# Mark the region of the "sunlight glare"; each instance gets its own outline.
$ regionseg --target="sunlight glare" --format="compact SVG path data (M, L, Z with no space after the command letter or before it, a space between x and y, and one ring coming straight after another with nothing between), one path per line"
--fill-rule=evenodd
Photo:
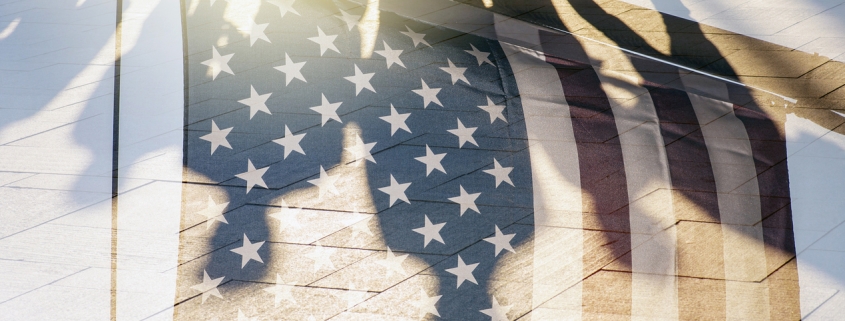
M367 6L358 26L360 37L360 52L361 58L370 58L373 52L379 28L379 0L368 0Z
M13 20L1 33L0 31L0 40L2 40L6 38L12 34L15 31L21 20L21 18L19 17Z

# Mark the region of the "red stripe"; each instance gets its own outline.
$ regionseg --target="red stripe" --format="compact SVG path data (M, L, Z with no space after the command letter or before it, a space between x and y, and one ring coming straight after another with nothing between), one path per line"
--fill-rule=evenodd
M611 315L631 315L631 273L603 269L609 265L631 267L631 257L630 218L628 208L629 200L624 162L615 119L607 96L601 87L600 79L588 61L580 46L573 46L571 37L548 34L541 31L540 36L547 62L556 68L569 107L578 155L583 206L584 256L583 311L585 318L600 318ZM567 58L574 57L575 60L559 58L556 53L566 54Z
M687 92L673 88L646 86L650 93L660 122L660 128L666 147L667 158L673 191L673 206L677 221L677 236L678 292L679 316L680 320L724 319L726 315L724 272L724 253L716 186L709 154L698 120Z
M777 128L776 123L783 124L785 120L784 112L775 110L765 111L752 102L742 107L734 105L735 114L744 124L750 140L758 181L763 222L763 235L766 246L767 282L769 287L771 320L800 320L800 302L794 236L791 210L787 160L786 139ZM732 94L745 89L730 88Z

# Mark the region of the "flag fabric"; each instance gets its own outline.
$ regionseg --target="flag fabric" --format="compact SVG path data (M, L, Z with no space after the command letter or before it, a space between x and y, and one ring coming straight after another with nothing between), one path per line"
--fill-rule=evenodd
M175 319L300 320L390 320L423 319L480 320L566 320L586 318L676 319L792 319L799 314L784 143L776 124L781 120L755 104L748 89L509 18L453 2L433 2L425 6L329 1L236 1L206 3L186 9L187 81L184 205Z

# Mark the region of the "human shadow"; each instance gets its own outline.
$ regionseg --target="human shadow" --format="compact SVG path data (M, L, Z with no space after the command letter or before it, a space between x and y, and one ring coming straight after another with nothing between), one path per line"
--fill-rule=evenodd
M782 274L794 275L795 245L791 213L785 137L779 129L784 122L784 113L757 105L754 97L768 97L762 93L734 83L738 74L715 45L707 37L700 24L657 12L642 10L607 12L604 8L619 9L613 6L605 6L589 0L564 2L538 1L525 2L494 1L491 10L568 33L577 32L588 38L606 39L625 49L634 51L625 55L634 72L648 90L660 121L660 128L665 144L676 209L689 206L677 200L685 199L706 214L706 220L717 223L732 217L722 217L710 155L700 124L687 92L728 101L733 104L733 112L742 123L749 139L758 181L763 231L762 241L766 246L768 279L779 279ZM544 52L555 60L566 93L577 92L575 99L566 98L576 110L592 110L597 115L612 119L606 99L594 78L574 77L581 70L590 69L596 64L572 36L555 37L550 35L545 40L553 49ZM649 57L723 77L728 97L716 97L704 91L683 85L678 67L648 59ZM799 318L797 282L785 282L769 288L778 297L787 299L772 305L773 316ZM669 32L655 37L669 37L668 53L655 47L616 15L628 14L642 27L650 31L663 29ZM599 215L601 230L615 231L620 227L619 218L612 215ZM632 248L623 245L612 250L621 263L630 265L630 258L625 257ZM567 87L567 80L596 89L594 94L585 95L574 86ZM604 196L602 188L591 188L589 181L581 187L594 198ZM703 258L709 250L706 245L696 247L686 254ZM611 210L627 203L620 197L599 198L612 204ZM578 25L578 20L586 21L589 28L569 31L566 23ZM711 312L725 309L720 299L714 299ZM681 297L693 295L688 286L680 284ZM614 133L598 137L614 145ZM662 25L656 29L649 25L657 15ZM787 65L772 57L768 63L775 65ZM480 1L463 1L479 7L485 5ZM677 211L682 222L691 218ZM602 118L589 115L598 125ZM827 123L814 114L815 122ZM577 122L590 122L572 120L578 136ZM682 311L681 317L694 317ZM699 261L699 266L714 264ZM684 260L684 253L679 253L679 260ZM582 168L582 183L586 171ZM602 173L607 177L612 177L611 173ZM573 21L562 21L571 16ZM678 271L682 274L692 271Z
M511 253L494 254L494 246L481 240L494 235L496 226L507 234L516 234L510 244L517 249L531 237L530 223L516 224L531 215L532 195L525 129L518 97L513 96L515 83L504 78L513 77L501 48L496 41L406 19L394 14L379 11L376 50L382 50L384 41L394 48L402 48L403 69L396 65L386 68L384 59L362 59L360 31L333 17L338 7L360 16L365 8L342 2L319 1L295 6L300 16L289 13L280 21L278 9L262 2L255 21L271 23L266 32L272 43L257 42L254 46L233 31L235 26L221 19L225 7L198 8L194 17L188 17L188 98L186 126L186 168L190 173L185 190L186 202L204 204L209 194L217 203L230 202L225 212L227 224L218 224L206 232L205 221L190 223L181 233L207 239L209 253L182 265L194 279L201 280L205 271L213 278L225 276L226 293L244 293L270 285L278 273L285 283L300 285L302 296L330 298L327 304L288 306L274 310L268 307L254 307L267 315L304 319L309 314L323 318L348 310L342 299L328 294L348 290L381 292L411 277L421 287L410 289L414 301L422 288L431 296L444 295L437 305L440 314L469 319L485 317L477 311L490 308L489 289L497 262ZM210 43L223 55L235 53L230 64L236 75L221 74L214 80L207 76L207 67L198 63L210 57ZM235 127L228 137L233 149L219 148L212 154L199 137L208 134L212 119L221 128ZM256 187L245 193L244 181L232 176L246 170L247 159L258 168L270 167L264 176L268 189ZM250 120L248 107L236 102L247 95L251 84L259 94L274 92L266 102L272 114L259 112ZM385 272L374 262L383 260L387 248L399 255L410 254L404 265L408 274L380 275ZM353 232L354 226L335 227L325 217L356 218L354 211L375 216L365 223L375 236ZM252 242L267 241L258 251L265 263L248 262L242 267L241 257L229 251L242 245L244 234ZM316 54L317 46L305 38L314 36L318 25L326 34L339 35L335 42L341 53ZM338 269L314 268L307 256L318 244L338 251L331 258ZM287 53L294 62L308 61L302 71L308 82L295 79L287 85L283 74L271 67L284 64ZM305 155L295 152L284 157L285 148L271 141L283 137L285 125L295 134L306 134L301 142ZM304 229L296 229L273 219L283 199L289 207L303 208L298 218ZM357 134L364 143L376 143L371 152L375 162L365 160L358 166L347 149ZM307 181L319 178L321 166L330 175L339 175L338 192L319 197L319 189ZM355 85L336 75L352 76L353 64L365 73L376 72L371 82L377 94L365 89L356 94ZM473 273L477 284L467 280L461 285L445 270L457 266L457 253L466 264L480 263ZM330 103L343 102L337 113L343 122L325 121L308 107L319 105L323 94ZM423 227L426 216L433 224L446 223L441 232L444 242L432 241L426 245L423 236L412 230ZM435 170L427 174L426 165L413 159L426 155L426 145L438 154L447 153L442 163L447 173ZM401 183L412 183L406 192L409 202L391 200L381 189L391 184L391 176ZM393 105L400 114L411 114L406 122L411 131L390 132L391 125L379 118L389 115ZM420 78L433 88L442 88L437 104L422 105L422 98L412 91L421 87ZM458 127L458 119L468 127L475 127L476 144L461 144L448 130ZM510 175L513 184L499 183L483 170L492 169L494 157L502 166L515 167ZM478 211L466 209L448 199L459 195L462 188L469 193L482 193L477 200ZM447 60L465 68L468 83L455 83L439 67L448 67ZM487 98L504 107L504 120L494 119L476 106L487 105ZM199 294L189 291L177 301L180 316L201 313L184 303ZM472 47L491 53L490 62L479 66L475 58L464 51ZM424 34L429 46L415 43L402 33L407 27ZM326 230L313 239L305 229Z
M237 247L246 229L251 240L274 240L266 215L269 207L278 207L278 200L312 187L305 181L316 178L318 166L341 169L349 164L344 161L343 126L354 122L364 143L378 142L372 153L377 163L364 162L377 220L384 239L361 246L370 250L388 248L415 256L432 266L440 290L453 289L454 278L443 270L456 266L456 253L485 245L480 239L491 234L490 226L458 228L460 241L420 245L420 236L408 231L420 227L426 214L433 222L448 222L444 232L456 225L452 213L459 207L444 200L458 195L459 186L471 193L487 188L473 185L485 177L479 170L490 167L490 161L453 161L449 156L461 154L471 146L455 149L447 132L456 118L464 121L487 96L507 105L508 125L487 129L476 119L479 134L519 164L527 164L519 99L493 87L470 90L459 83L442 103L450 108L435 111L437 106L420 109L420 97L410 92L421 77L432 87L453 85L446 74L422 70L425 65L450 59L459 64L453 55L441 55L426 47L403 48L409 77L378 77L384 74L384 62L360 59L353 54L360 51L358 32L319 19L315 24L340 36L340 51L345 62L315 55L304 38L313 36L314 21L292 16L282 19L285 28L274 30L285 42L270 58L276 66L284 63L284 52L296 60L321 61L311 72L351 74L349 59L365 72L377 71L372 81L382 100L366 90L352 96L350 82L319 77L323 83L309 80L307 87L285 86L256 88L259 93L274 91L268 105L275 115L283 114L283 121L264 121L260 112L247 131L234 130L232 146L249 146L246 150L220 151L227 162L206 159L207 145L189 145L188 167L222 185L232 213L229 225L218 227L206 268L237 280L268 282L273 273L268 265L252 265L250 271L242 270L227 249ZM541 32L544 41L566 43L565 49L546 51L547 59L557 70L566 92L578 92L567 97L580 140L579 153L584 194L596 202L588 205L596 229L606 232L613 261L631 268L630 224L623 163L607 95L602 91L590 57L574 38ZM684 86L678 67L631 54L626 57L654 103L666 149L673 193L688 203L674 203L676 208L692 205L705 214L707 222L718 223L723 220L708 149L688 93L709 97L709 93ZM769 273L780 273L777 279L787 279L795 258L785 140L779 129L785 115L757 105L754 99L762 93L728 81L724 83L734 113L748 133L759 189L763 234ZM669 39L669 54L652 46L637 31L593 1L573 1L572 11L620 47L676 64L735 79L736 73L699 24L659 13ZM212 116L222 128L244 123L246 109L225 96L242 97L249 82L221 79L210 83L197 63L208 58L208 46L217 36L200 36L194 53L205 50L190 63L194 105L189 106L188 142L208 132ZM381 13L377 44L408 42L399 32L407 26L419 32L425 30L432 46L456 53L469 42L480 49L505 57L497 43ZM535 10L554 7L550 1L519 2L499 1L489 10L568 32L560 17ZM532 206L531 190L510 191L498 196L491 199L478 198L492 210L513 210L496 219L494 225L520 228L521 211ZM268 152L271 139L279 138L283 122L295 133L308 133L302 144L308 157L279 158L280 151ZM254 189L244 197L242 182L230 177L244 171L247 158L258 168L270 166L269 190ZM448 152L443 163L450 175L420 175L423 168L408 155L423 156L426 144L437 153ZM797 316L797 282L787 281L771 287L782 300L771 312ZM339 113L344 125L331 121L321 127L318 116L305 108L319 104L318 93L326 94L330 102L344 101ZM402 113L413 112L408 121L413 133L388 134L378 117L388 115L391 103ZM400 201L392 205L380 188L389 185L391 174L400 183L409 182L410 205ZM351 204L288 204L318 210L352 213ZM309 3L310 12L329 20L337 2ZM468 298L449 301L444 311L466 306L489 307L489 301ZM252 79L282 81L268 66L267 71L247 73ZM338 238L349 230L343 228L333 236L318 241L325 246L343 247ZM513 77L504 59L496 59L498 79ZM476 274L481 289L488 287L491 270ZM279 18L264 14L277 8L262 9L258 20L276 22ZM530 180L517 182L519 167L515 165L514 186L531 187ZM724 311L724 297L716 297L712 308ZM517 233L516 245L525 243L524 233ZM344 288L345 284L326 284L315 287ZM243 64L244 70L257 70L258 64ZM262 257L274 257L267 248L260 250ZM454 178L450 167L459 168L460 177ZM360 16L362 8L344 7ZM479 267L496 266L496 259L489 264L484 260ZM485 7L481 1L464 1L478 7ZM485 150L475 150L476 155L492 156ZM476 214L470 211L457 218L461 220ZM411 66L411 58L427 63ZM233 117L223 126L220 117ZM467 263L480 261L461 256ZM473 66L473 61L463 61L464 66ZM472 297L487 297L481 291ZM192 113L201 108L211 112ZM685 288L687 298L692 288Z
M16 152L24 165L10 170L33 174L62 174L78 176L64 189L84 192L73 197L72 207L79 209L110 197L111 189L109 184L97 184L97 177L111 177L112 141L104 138L112 135L114 59L115 46L111 40L115 32L114 3L97 3L78 6L76 1L66 0L53 3L50 9L27 10L30 3L4 4L4 18L1 23L9 32L1 41L4 58L4 96L0 121L1 145L9 149L16 146L44 148L40 153L35 149L20 150ZM54 213L35 213L17 219L25 220L22 225L38 224L54 218ZM69 157L61 169L49 168L45 165L63 156ZM92 197L85 192L100 193L99 197ZM85 20L85 15L98 18Z

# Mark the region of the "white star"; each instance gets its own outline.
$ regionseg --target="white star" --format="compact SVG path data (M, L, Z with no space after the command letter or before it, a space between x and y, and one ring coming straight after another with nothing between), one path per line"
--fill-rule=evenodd
M385 50L379 50L373 51L376 53L384 57L385 57L388 70L394 63L404 68L406 68L402 61L400 60L399 56L404 50L393 50L384 40L383 42Z
M453 86L459 80L464 82L469 85L469 82L464 74L467 68L458 67L453 64L450 59L447 58L447 60L449 67L441 67L440 69L450 74Z
M462 148L463 145L468 142L476 146L479 146L473 137L472 134L476 131L477 127L468 127L470 128L465 127L459 119L457 119L458 128L454 129L448 130L447 131L457 136L459 140L459 148Z
M338 53L340 53L336 46L333 43L337 36L338 35L327 35L318 27L318 37L311 37L307 39L310 40L320 45L321 57L326 51L326 50L330 49Z
M206 224L207 230L217 221L228 224L227 220L223 214L224 209L228 206L229 202L218 204L215 203L211 195L208 196L207 208L196 213L206 217Z
M493 64L488 57L489 57L490 53L488 52L479 51L474 45L470 44L472 49L473 50L466 50L464 51L472 55L477 59L478 63L479 67L480 66L484 63L489 63L487 64L493 65Z
M363 73L355 63L354 66L354 75L345 77L343 78L355 84L356 88L356 97L360 92L364 88L368 89L374 93L376 92L370 82L371 79L374 75L374 73Z
M277 274L276 279L276 285L262 289L266 292L274 295L275 306L278 307L282 300L287 300L293 304L297 304L297 302L293 296L291 291L296 287L289 285L285 284L282 280L279 274Z
M478 284L472 272L480 263L468 264L470 265L465 264L459 254L458 256L458 264L455 268L445 269L445 271L457 276L457 284L456 288L459 288L461 284L465 281L469 281L475 284Z
M513 167L502 167L494 157L494 169L483 170L483 172L487 173L494 176L496 181L496 187L498 187L501 182L506 182L511 185L514 186L514 185L509 176L509 174L513 169Z
M273 68L285 73L286 79L286 86L294 79L299 79L303 81L303 82L307 82L301 72L302 67L307 63L305 61L296 63L293 62L287 53L285 53L285 64Z
M320 94L322 95L322 102L320 106L311 107L309 108L321 114L322 127L329 121L327 120L333 119L341 123L343 123L337 113L337 109L341 106L342 102L333 103L329 103L324 94Z
M419 318L422 319L429 313L434 315L440 317L440 316L436 308L436 304L443 295L439 295L431 297L430 298L424 289L420 289L420 293L419 300L410 302L411 304L419 309Z
M257 318L258 317L248 317L243 313L241 309L238 309L238 317L237 321L258 321Z
M487 100L487 106L481 105L477 107L483 110L489 114L491 125L496 119L500 119L507 123L507 120L502 113L506 106L499 105L495 105L492 101L488 95Z
M283 199L281 202L281 210L278 212L269 215L275 219L279 220L280 225L279 226L280 233L283 233L286 227L297 229L301 228L302 225L298 222L297 215L301 212L302 208L290 208L286 202Z
M300 144L306 133L295 135L291 132L287 125L285 125L285 134L283 138L272 140L276 143L284 147L284 152L283 159L286 159L291 152L295 151L303 155L306 155Z
M314 185L319 188L319 199L322 199L326 192L330 192L335 195L339 195L339 192L335 186L335 182L339 179L339 175L328 175L321 165L320 167L320 177L316 179L308 180L309 183Z
M250 260L254 260L261 263L265 263L263 261L257 252L261 246L265 243L264 241L253 243L251 243L245 233L242 247L237 248L229 250L242 256L242 269Z
M250 120L259 111L261 111L268 114L272 114L266 105L266 102L269 98L272 93L269 93L261 95L258 94L252 85L250 87L250 96L251 97L237 101L242 104L246 105L250 107Z
M409 204L411 204L406 195L405 191L412 183L407 183L399 184L391 173L390 178L391 182L389 186L385 187L379 188L379 191L386 193L390 196L390 203L389 207L392 207L393 204L399 200L401 200Z
M231 149L233 149L226 138L226 137L234 127L231 127L220 130L213 119L211 133L205 135L200 137L200 139L205 140L211 143L211 154L213 154L219 146L222 146Z
M460 189L460 195L456 197L449 198L450 201L460 204L460 217L464 214L467 209L471 209L476 212L480 214L479 210L474 201L479 197L481 193L468 194L462 186L463 185L459 185Z
M425 34L419 33L417 33L412 30L407 26L406 27L408 31L409 32L399 32L411 38L414 44L414 47L416 47L421 43L431 47L431 46L427 41L423 39L425 36Z
M202 304L206 301L209 296L215 296L219 298L224 299L223 298L217 287L218 287L224 278L225 277L220 277L215 279L211 279L206 271L204 270L203 282L202 283L191 286L191 288L198 291L202 293Z
M355 145L345 148L344 149L352 154L355 161L355 166L359 165L365 161L363 160L367 160L373 163L377 163L376 162L371 153L371 151L378 142L367 143L365 144L358 134L356 134Z
M271 4L275 5L280 8L279 9L281 14L282 19L286 14L286 13L290 12L297 15L300 15L292 6L295 1L296 0L269 0L268 2Z
M348 30L351 31L358 23L361 17L362 16L354 15L350 14L342 10L340 10L342 16L338 16L336 15L335 17L343 21L347 24Z
M395 272L403 276L407 276L407 273L402 266L402 264L409 254L400 255L396 256L388 246L386 258L383 260L377 261L376 263L386 268L386 277L390 278Z
M252 19L248 19L249 23L249 26L241 30L246 31L249 35L251 48L257 40L260 39L267 41L268 43L272 43L271 42L264 32L268 25L268 23L260 24L256 24Z
M513 306L511 305L505 306L501 306L495 297L491 297L492 305L491 309L480 310L480 312L491 317L491 321L509 321L507 314Z
M348 227L356 223L361 221L366 217L367 220L370 218L366 216L368 216L372 214L361 214L358 210L358 206L357 202L353 202L351 205L352 209L353 207L352 213L349 217L341 221L343 223L344 227Z
M260 169L256 169L252 163L250 159L248 159L248 168L247 172L242 173L235 176L237 177L246 180L246 193L248 194L252 187L256 185L260 186L264 188L268 188L262 177L269 168L269 166Z
M438 154L434 154L426 143L426 155L421 157L416 157L415 159L420 162L424 163L426 166L426 177L435 169L440 171L445 174L447 174L441 163L442 159L448 154L446 153Z
M437 97L437 95L441 89L439 88L431 88L427 85L423 79L421 79L422 88L413 90L412 91L417 94L423 97L424 101L424 109L432 102L442 107L443 106Z
M337 293L333 295L347 302L347 310L353 307L366 299L367 293L366 291L358 291L354 290L355 286L351 283L349 283L347 291L343 291L342 293Z
M513 238L514 238L515 234L503 234L496 224L494 225L495 229L495 236L483 239L485 241L495 245L495 256L497 257L500 252L505 249L511 252L515 253L515 251L512 247L510 243Z
M212 78L214 81L221 71L224 71L230 74L234 75L233 71L232 71L228 65L229 60L233 57L234 54L230 54L223 56L220 55L217 50L216 47L212 46L212 59L207 60L200 63L206 65L211 69L212 73Z
M337 250L334 248L327 248L317 245L312 252L304 256L314 261L314 272L318 272L323 266L327 267L331 270L336 269L331 259L331 255Z
M425 223L424 227L413 229L414 232L424 235L424 249L428 245L430 241L435 240L445 245L445 243L440 234L440 230L444 227L446 223L433 224L425 214Z
M390 116L384 116L378 117L381 119L391 124L391 136L393 136L398 129L402 129L411 134L411 131L406 123L405 123L407 119L412 113L403 114L399 114L396 110L392 104L390 105L391 111Z
M352 230L352 234L349 239L355 239L360 233L364 233L370 236L375 236L369 226L369 222L372 218L372 215L366 215L366 218L362 219L359 218L358 215L364 215L357 212L357 210L352 213L356 216L348 220L342 221L347 227L351 226Z

